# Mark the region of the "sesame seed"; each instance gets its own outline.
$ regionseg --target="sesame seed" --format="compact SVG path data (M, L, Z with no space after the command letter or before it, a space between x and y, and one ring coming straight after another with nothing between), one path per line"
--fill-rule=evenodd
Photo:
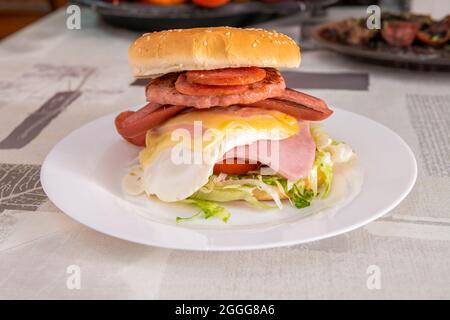
M208 44L207 40L204 40L203 45L205 46L209 45Z
M230 32L226 32L225 34L226 36L230 36Z
M257 43L255 41L252 45L252 47L255 47L253 48L257 47Z

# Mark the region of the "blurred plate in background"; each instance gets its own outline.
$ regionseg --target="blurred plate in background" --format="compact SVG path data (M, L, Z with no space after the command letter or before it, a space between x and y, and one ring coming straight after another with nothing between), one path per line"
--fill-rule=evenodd
M315 28L312 32L312 36L317 43L323 48L337 52L363 61L395 67L406 68L415 70L440 71L450 71L450 52L439 50L432 50L425 52L414 51L410 49L390 47L386 46L377 48L367 48L360 46L341 43L332 38L329 31L333 29L336 23L334 22L321 25Z
M99 0L74 0L73 3L88 6L98 13L105 21L113 25L129 29L143 31L154 31L167 29L218 26L229 26L240 27L263 22L278 18L303 12L315 7L328 5L336 2L336 0L296 1L286 0L278 2L262 2L258 1L238 2L232 2L220 7L214 8L204 8L191 4L167 5L158 5L122 2L114 4Z

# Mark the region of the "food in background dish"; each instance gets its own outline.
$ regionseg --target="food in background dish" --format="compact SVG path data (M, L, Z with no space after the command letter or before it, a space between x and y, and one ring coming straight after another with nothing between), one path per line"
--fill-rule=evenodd
M192 0L193 3L199 6L209 8L213 8L222 6L230 2L230 0Z
M417 38L424 43L431 46L439 46L450 42L450 16L448 16L441 20L442 21L432 22L429 24L424 26L417 34Z
M108 2L115 4L126 3L136 3L156 5L161 5L165 6L170 5L176 5L188 3L192 3L198 6L206 8L213 8L220 7L232 1L230 0L102 0ZM252 0L236 0L233 2L246 2ZM278 2L284 0L276 0L270 1L268 2Z
M392 21L384 21L381 33L383 39L389 44L393 46L402 46L402 47L411 45L414 40L415 39L420 26L416 22L394 20Z
M187 2L187 0L139 0L139 3L147 4L164 5L173 5L182 4Z
M337 163L348 162L355 154L347 144L334 140L315 123L332 115L332 111L323 100L286 87L284 80L277 68L297 68L300 63L300 49L292 39L278 32L259 29L243 29L227 27L214 27L164 31L144 34L133 43L129 50L129 59L135 77L150 79L146 89L147 105L137 111L124 111L117 116L115 123L118 133L130 143L144 148L139 153L139 164L130 169L123 181L124 191L131 195L157 196L161 201L190 203L198 206L201 212L188 219L217 217L227 222L230 214L220 203L224 202L245 201L258 208L283 207L283 198L298 208L308 207L313 199L327 197L332 187L333 168Z
M361 21L353 18L348 18L334 24L329 30L330 34L338 40L346 43L351 45L355 45L366 44L376 35L376 31L368 29L365 24L365 21Z
M367 28L365 19L348 18L342 21L329 24L322 32L322 36L327 39L347 45L370 49L381 50L395 49L400 48L419 53L441 53L445 54L449 50L450 40L450 20L449 16L439 21L434 21L430 16L410 13L396 14L387 12L382 14L381 21L382 23L381 30L375 29L371 30Z

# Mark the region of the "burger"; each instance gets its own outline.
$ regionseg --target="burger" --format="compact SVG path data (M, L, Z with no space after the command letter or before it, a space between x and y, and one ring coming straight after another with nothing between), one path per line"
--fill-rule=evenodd
M317 198L326 198L332 188L333 168L336 163L349 161L353 156L353 151L347 144L334 140L315 123L331 116L333 112L323 100L287 87L279 68L298 68L301 58L300 48L291 38L278 32L260 29L246 29L226 27L211 27L154 32L142 35L129 47L129 59L135 78L149 79L145 91L147 104L138 110L121 112L114 121L118 132L126 141L141 148L137 163L129 168L123 179L123 190L130 195L145 195L150 199L158 199L165 202L182 202L198 206L199 212L189 217L177 217L176 221L217 218L227 221L231 215L223 203L241 201L261 209L278 208L288 205L304 208Z

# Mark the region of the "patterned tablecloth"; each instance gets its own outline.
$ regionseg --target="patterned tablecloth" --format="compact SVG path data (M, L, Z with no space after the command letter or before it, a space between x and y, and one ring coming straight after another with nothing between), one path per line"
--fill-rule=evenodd
M138 34L104 25L91 11L82 10L82 30L67 30L65 11L59 11L0 43L0 298L285 298L450 298L450 73L428 73L386 68L359 63L327 51L315 50L303 53L301 72L292 72L286 75L289 84L321 97L332 105L367 116L394 130L412 147L418 161L419 171L417 183L409 196L394 210L384 217L352 232L325 240L297 246L259 251L214 253L171 250L142 246L113 238L87 228L61 213L46 197L39 182L40 167L45 156L58 141L75 129L100 116L144 102L143 86L133 82L127 62L127 47ZM298 25L285 25L273 27L298 38ZM70 277L79 271L79 282ZM378 161L390 161L383 154Z

